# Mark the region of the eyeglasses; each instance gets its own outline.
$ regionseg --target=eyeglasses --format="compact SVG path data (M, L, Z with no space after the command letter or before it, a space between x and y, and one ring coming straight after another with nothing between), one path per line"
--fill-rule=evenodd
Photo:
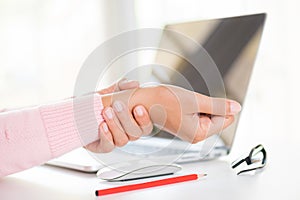
M260 144L253 148L251 150L248 156L244 158L240 159L237 160L232 163L232 167L233 169L239 166L243 163L245 162L250 168L245 169L245 167L236 174L239 175L246 172L253 171L258 169L262 169L266 165L267 155L265 148Z

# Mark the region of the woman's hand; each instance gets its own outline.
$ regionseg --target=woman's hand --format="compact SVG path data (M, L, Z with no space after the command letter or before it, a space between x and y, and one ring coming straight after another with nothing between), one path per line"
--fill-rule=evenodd
M240 104L235 101L221 98L213 98L175 86L167 85L160 85L160 86L145 88L139 88L132 90L124 91L108 95L102 97L103 105L108 106L114 104L121 104L124 109L132 110L137 105L144 105L147 110L149 111L152 122L171 133L172 133L182 139L192 143L196 143L214 134L218 133L230 125L234 120L234 115L238 113L241 109Z
M141 105L137 105L133 108L133 112L132 112L118 104L112 106L105 106L103 112L104 122L100 124L99 129L99 140L90 144L85 147L92 152L103 153L112 151L116 146L121 147L128 143L128 141L133 141L138 139L143 135L150 134L153 128L153 125L151 121L148 113L146 109ZM123 79L115 84L107 88L100 91L99 92L100 95L108 94L124 90L134 89L139 87L139 81L128 81L127 79Z

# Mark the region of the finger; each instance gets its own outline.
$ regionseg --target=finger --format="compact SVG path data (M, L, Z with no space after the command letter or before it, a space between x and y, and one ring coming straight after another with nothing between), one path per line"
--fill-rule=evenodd
M125 79L122 79L122 80L118 82L118 89L122 91L123 90L134 89L139 87L139 82L137 81Z
M153 124L150 118L148 111L143 106L139 105L133 109L134 116L136 121L140 127L143 135L148 135L152 132L153 128Z
M102 95L105 94L107 94L119 91L117 84L116 82L115 84L114 84L107 88L100 90L98 93Z
M100 153L106 153L111 152L114 148L115 147L112 134L109 129L106 123L102 123L100 126L100 143L98 149Z
M116 146L121 147L127 144L129 140L127 135L123 129L114 111L111 107L108 107L104 109L104 113L103 116L112 134L114 143Z
M207 115L200 115L198 118L198 124L197 129L193 138L192 141L193 144L197 143L207 138L208 137L209 129L212 123L210 119Z
M142 130L136 122L128 108L123 102L119 101L115 101L113 104L113 107L116 112L115 112L124 130L127 134L129 138L131 141L136 140L142 136L143 132Z
M215 116L211 117L211 124L209 128L208 135L208 137L214 134L220 133L222 131L234 122L234 116L227 116L223 117L219 116Z
M103 89L99 91L99 94L107 94L120 91L123 90L134 89L139 87L139 83L138 81L130 80L129 80L125 78L122 79L116 83L112 85L107 88Z
M214 116L210 118L209 116L205 115L200 115L199 118L199 125L197 129L195 137L193 139L192 143L197 143L215 134L219 133L230 125L234 121L234 117L232 116L224 116L226 117L218 116Z
M241 110L241 105L237 102L233 100L230 100L222 98L214 98L210 97L197 93L195 93L197 97L198 111L198 112L203 113L205 113L215 115L224 115L222 116L229 115L234 115L240 112Z
M114 148L115 147L113 141L112 135L106 123L104 121L99 127L99 140L92 143L86 146L87 149L95 153L106 153L111 152Z

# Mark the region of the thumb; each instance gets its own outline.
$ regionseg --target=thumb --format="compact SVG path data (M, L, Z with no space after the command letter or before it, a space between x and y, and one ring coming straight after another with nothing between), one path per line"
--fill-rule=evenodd
M118 83L117 82L119 91L125 90L138 88L139 87L139 83L138 81L130 80L129 80L125 78L123 79L121 79Z
M116 83L112 85L107 88L103 89L99 91L99 94L107 94L124 90L133 89L134 89L139 87L139 82L137 81L129 80L125 78L122 79Z

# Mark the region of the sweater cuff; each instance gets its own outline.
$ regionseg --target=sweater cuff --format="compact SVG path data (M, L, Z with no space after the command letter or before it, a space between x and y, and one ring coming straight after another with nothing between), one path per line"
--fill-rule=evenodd
M66 100L62 102L56 104L46 105L39 108L40 112L44 125L48 139L50 149L52 154L52 158L57 157L74 149L88 144L99 139L98 133L98 129L99 125L103 120L102 115L103 106L100 94L94 93L96 94Z

